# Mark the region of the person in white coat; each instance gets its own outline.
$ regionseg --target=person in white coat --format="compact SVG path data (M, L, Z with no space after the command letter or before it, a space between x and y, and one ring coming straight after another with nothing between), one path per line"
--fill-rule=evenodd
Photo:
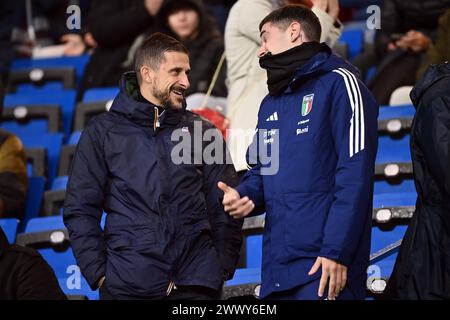
M225 30L225 52L227 64L228 94L227 116L230 121L230 130L228 138L228 144L236 171L242 171L247 169L247 164L245 158L246 151L251 141L256 125L258 112L261 102L268 92L266 83L267 79L266 72L259 65L257 54L260 44L260 33L258 27L262 19L272 11L286 4L302 4L309 5L311 1L293 0L239 0L232 8L229 14ZM320 42L325 42L331 47L337 42L342 30L342 25L337 19L339 8L338 0L312 0L312 10L319 19L322 30Z

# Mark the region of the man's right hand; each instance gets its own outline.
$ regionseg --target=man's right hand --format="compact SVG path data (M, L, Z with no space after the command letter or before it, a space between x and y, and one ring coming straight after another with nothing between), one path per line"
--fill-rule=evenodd
M241 198L237 190L233 188L222 182L218 182L218 188L224 192L224 195L222 204L224 205L224 210L229 213L232 217L236 219L243 218L249 214L255 207L255 203L247 197Z

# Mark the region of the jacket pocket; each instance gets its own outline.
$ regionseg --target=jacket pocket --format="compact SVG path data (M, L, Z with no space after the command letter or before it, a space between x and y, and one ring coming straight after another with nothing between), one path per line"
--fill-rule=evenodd
M106 276L108 289L113 295L141 298L160 298L164 296L164 293L170 280L170 276L173 266L173 260L167 249L168 243L157 242L151 229L145 228L139 228L137 229L111 233L107 237L108 256L107 261Z
M105 238L107 245L107 247L113 250L124 249L122 248L131 247L150 246L158 243L158 237L156 233L157 232L155 227L147 225L126 225L118 227L110 228Z
M291 259L295 259L301 257L305 257L316 256L320 250L323 238L323 232L332 198L331 194L322 192L315 192L311 193L283 193L286 209L286 214L284 223L285 231L285 239L287 246L287 250Z
M126 238L114 237L109 237L109 240L107 237L107 247L112 250L119 251L122 249L124 249L130 246L130 240Z

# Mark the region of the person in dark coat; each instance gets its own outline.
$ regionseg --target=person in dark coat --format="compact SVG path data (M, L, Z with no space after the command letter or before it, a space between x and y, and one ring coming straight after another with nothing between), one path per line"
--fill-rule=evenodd
M26 159L23 145L19 138L11 133L0 128L0 218L13 218L22 219L24 215L25 209L28 180L26 169Z
M418 196L416 204L416 210L409 225L401 246L393 272L390 278L385 292L387 297L393 299L427 299L450 299L450 152L450 63L432 65L426 72L411 93L411 98L416 108L416 114L412 124L411 145L411 152L415 183Z
M26 159L23 145L19 138L6 130L0 129L0 218L13 218L22 219L24 215L26 202L26 195L28 184L28 180L26 168ZM0 77L0 124L3 110L4 89L2 80Z
M135 72L125 73L122 78L120 92L115 99L110 111L94 118L83 131L74 158L64 205L64 222L68 230L74 254L83 274L93 289L100 287L100 299L170 299L177 296L204 299L219 298L224 281L233 276L242 242L242 220L235 220L225 213L221 201L222 193L216 186L218 181L224 179L233 185L237 185L237 176L232 163L228 163L225 144L219 132L208 122L197 115L186 110L184 95L189 86L187 75L190 69L187 49L175 39L161 33L156 33L143 42L136 53ZM206 156L208 144L200 140L206 132L215 133L214 138L223 148L216 150L217 161ZM104 232L99 226L103 210L107 214ZM179 143L180 136L188 137ZM180 143L188 147L179 149Z
M438 64L450 60L450 36L449 38L450 30L450 7L443 16L439 17L439 25L436 38L432 46L428 50L426 54L426 59L422 63L417 74L418 81L422 77L424 73L431 64Z
M450 6L450 0L411 0L407 1L399 0L384 0L381 9L381 28L377 31L375 39L375 50L371 49L356 58L354 63L365 74L369 67L375 64L377 68L375 75L368 83L368 87L372 92L380 105L388 105L390 97L394 90L402 86L413 86L416 81L416 73L427 50L431 45L436 36L436 32L438 28L438 19Z
M0 300L65 300L67 299L60 287L54 272L48 264L37 251L31 248L14 245L10 245L1 227L0 229Z
M206 93L210 84L217 66L224 51L224 42L221 34L216 22L207 12L204 3L200 0L166 0L161 7L159 14L159 23L161 31L172 36L184 44L189 51L189 57L192 70L189 78L190 82L190 87L185 94L188 96L194 93ZM213 88L212 95L216 96L227 97L227 89L225 83L226 73L225 64L222 65L218 80Z

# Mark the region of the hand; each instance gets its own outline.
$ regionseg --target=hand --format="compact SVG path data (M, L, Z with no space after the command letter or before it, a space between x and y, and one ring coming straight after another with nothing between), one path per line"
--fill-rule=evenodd
M62 41L65 45L64 51L64 55L69 56L76 56L81 55L84 51L86 47L81 36L77 34L66 34L61 37L61 43Z
M222 203L224 206L224 210L230 214L233 218L237 219L242 218L248 215L255 207L254 203L247 197L241 198L238 192L234 188L230 187L223 182L219 182L217 187L224 192L223 202Z
M312 275L316 273L322 265L322 274L319 287L318 294L319 297L322 297L329 278L330 279L329 283L328 298L330 300L334 300L345 287L347 279L347 267L333 260L322 257L318 257L315 262L308 275Z
M397 50L397 46L392 42L389 43L387 48L388 52L392 52L396 50Z
M84 40L87 45L93 48L96 48L98 45L96 41L91 32L87 32L84 36Z
M105 276L104 276L99 280L98 284L98 288L101 288L105 280Z
M163 0L144 0L144 4L146 9L151 16L155 16L158 12L163 2Z
M429 46L431 41L430 40L427 36L420 32L418 31L412 30L408 32L402 37L402 38L395 43L396 45L397 46L405 50L411 49L414 52L421 52L426 50Z

